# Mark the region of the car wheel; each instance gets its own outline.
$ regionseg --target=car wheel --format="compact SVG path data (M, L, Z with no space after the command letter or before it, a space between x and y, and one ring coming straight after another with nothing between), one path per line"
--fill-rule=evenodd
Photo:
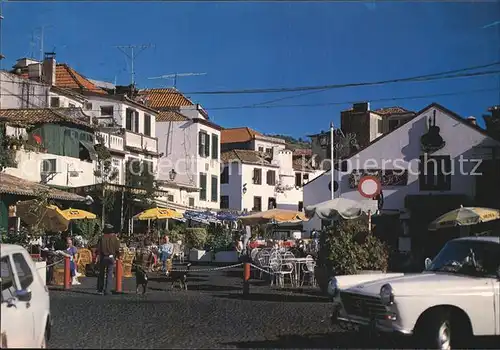
M441 313L432 315L434 317L428 317L422 325L423 328L420 335L424 343L422 344L424 348L444 350L451 350L452 340L452 331L450 319L447 314Z

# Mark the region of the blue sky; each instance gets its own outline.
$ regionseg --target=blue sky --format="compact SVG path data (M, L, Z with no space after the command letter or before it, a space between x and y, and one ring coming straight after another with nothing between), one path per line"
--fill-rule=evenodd
M38 3L8 2L4 4L2 52L6 57L2 67L9 68L17 58L39 53L38 44L31 44L33 34L37 35L37 28L45 24L45 51L56 51L58 61L67 63L87 77L126 84L130 82L129 66L125 57L114 45L139 44L154 44L156 48L143 51L136 60L137 84L141 87L157 87L171 85L171 81L151 80L147 78L171 73L206 72L205 76L178 78L178 88L185 92L303 86L383 80L427 74L500 61L500 25L485 26L500 20L500 2L446 3L442 2L324 3L239 3L107 2L42 2ZM239 109L221 109L225 107L251 105L299 93L240 95L191 95L192 100L203 105L208 111L213 121L225 127L249 126L262 132L287 134L297 137L327 129L332 119L338 126L340 111L350 107L349 103L323 106ZM280 101L273 105L309 105L450 93L482 89L499 89L499 76L483 77L331 90ZM386 106L399 105L409 109L419 110L432 102L437 102L464 116L474 115L478 117L491 105L500 103L500 94L497 90L448 96L371 103L372 109Z

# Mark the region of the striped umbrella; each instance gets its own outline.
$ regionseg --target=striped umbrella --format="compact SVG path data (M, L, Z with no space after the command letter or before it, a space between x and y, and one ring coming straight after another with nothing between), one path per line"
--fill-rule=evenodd
M443 228L447 228L459 226L468 226L500 219L500 210L496 209L476 207L464 207L462 206L443 215L434 220L429 226L429 230L437 230Z

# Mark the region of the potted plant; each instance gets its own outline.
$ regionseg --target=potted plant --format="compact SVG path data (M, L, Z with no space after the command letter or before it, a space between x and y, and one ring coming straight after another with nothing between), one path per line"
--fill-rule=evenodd
M193 262L211 262L211 253L207 254L205 248L204 250L207 239L207 232L205 228L186 228L184 234L186 246L190 248L189 260Z

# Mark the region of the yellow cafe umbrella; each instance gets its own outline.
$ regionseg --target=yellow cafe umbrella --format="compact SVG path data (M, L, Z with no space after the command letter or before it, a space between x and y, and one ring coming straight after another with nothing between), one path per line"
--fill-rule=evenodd
M293 222L308 221L304 213L296 211L280 209L272 209L270 210L239 217L244 225L255 225L269 223L276 223Z
M462 206L443 215L434 220L429 226L429 230L437 230L443 228L447 228L459 226L468 226L500 219L500 210L488 208L474 207L464 207Z
M96 219L96 215L90 212L84 210L71 208L62 211L65 217L69 220L73 220L92 219Z
M183 217L182 214L172 209L162 208L153 208L144 211L134 216L133 218L139 220L152 220L173 219L179 219Z
M22 221L29 225L36 226L48 231L54 232L65 231L68 229L69 221L58 207L54 205L49 205L42 207L34 200L27 200L29 201L18 202L16 205L16 212Z

